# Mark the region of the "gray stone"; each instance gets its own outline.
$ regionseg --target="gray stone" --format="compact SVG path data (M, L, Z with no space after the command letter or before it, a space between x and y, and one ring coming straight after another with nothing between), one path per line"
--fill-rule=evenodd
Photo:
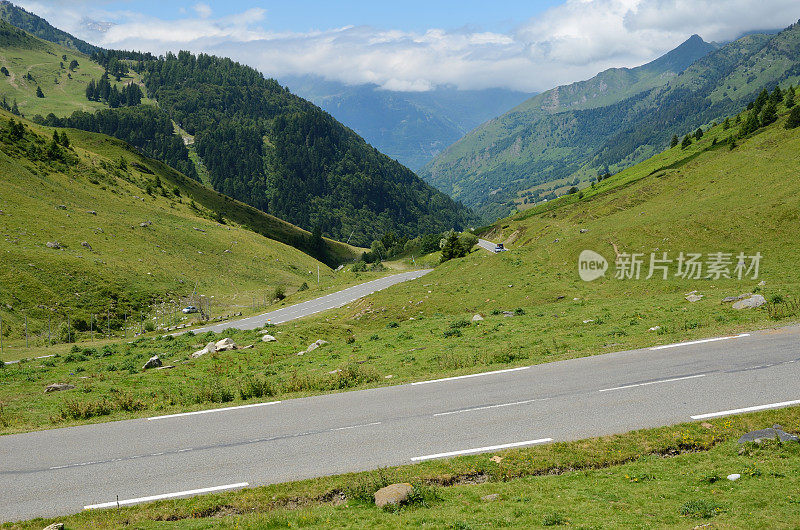
M408 483L400 483L387 486L374 493L375 505L382 508L388 505L399 505L406 501L413 490L413 486Z
M277 340L274 336L267 334L262 337L262 341L265 342L276 342Z
M685 297L685 299L691 303L694 303L699 301L703 299L703 295L694 294L690 294Z
M59 242L47 242L46 245L47 248L56 249L60 249L62 248Z
M795 442L800 441L798 437L792 434L785 432L780 425L775 425L771 428L753 431L742 436L738 441L739 445L750 442L759 443L763 440L778 440L782 442Z
M64 524L59 522L56 522L44 528L43 530L64 530Z
M588 233L588 229L580 229L580 233L583 234Z
M215 351L229 351L238 349L238 347L232 339L228 338L224 338L215 344Z
M727 476L727 479L730 481L735 481L742 477L741 476L741 475L737 473L735 473Z
M75 386L69 384L61 383L55 383L48 385L45 389L45 393L49 393L63 391L70 390L75 388Z
M510 311L503 311L502 313L504 317L513 317L515 316L514 312Z
M81 246L88 249L88 250L92 250L92 248L90 244L86 241L83 241L81 244Z
M499 494L491 494L481 497L482 502L483 501L490 502L499 499Z
M308 346L306 353L309 353L319 348L320 347L328 344L328 342L324 340L320 339Z
M737 296L732 296L723 298L722 303L730 303L739 301L752 296L752 293L747 293Z
M144 222L141 222L139 226L143 228L144 228L148 227L152 225L152 222L148 221Z
M760 294L756 294L748 298L735 302L732 307L736 310L756 308L760 307L766 303L766 299Z
M144 364L143 368L144 370L161 367L163 364L158 355L152 357Z
M477 322L484 321L484 317L482 315L478 314L477 314L472 317L472 322Z

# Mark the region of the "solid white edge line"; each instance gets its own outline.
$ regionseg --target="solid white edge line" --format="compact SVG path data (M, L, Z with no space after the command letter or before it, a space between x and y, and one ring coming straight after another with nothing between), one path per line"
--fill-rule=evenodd
M657 384L680 381L693 379L705 377L708 374L699 374L695 375L668 379L648 382L628 385L618 387L610 388L599 390L599 392L607 392L646 386Z
M84 510L88 510L110 508L154 501L201 494L233 489L243 488L249 486L249 483L244 482L242 483L232 484L185 491L151 496L124 500L84 506Z
M785 402L762 405L716 412L691 416L691 419L698 420L745 413L769 409L780 408L796 405L800 405L800 400L794 400Z
M145 418L149 421L166 419L187 416L206 414L243 409L253 408L272 405L280 404L282 401L272 401L274 402L269 402L222 408L197 411L152 417Z
M439 379L415 382L410 383L412 386L443 382L451 381L470 378L507 373L530 369L530 366L508 369L465 375Z
M416 457L411 458L412 461L420 461L447 457L470 454L492 451L517 447L528 446L552 442L553 438L545 438L541 439L499 445L476 448L435 454Z
M659 346L650 348L651 351L666 349L684 346L688 346L706 343L735 339L748 337L752 336L748 333L744 333L738 335L712 338L666 345Z

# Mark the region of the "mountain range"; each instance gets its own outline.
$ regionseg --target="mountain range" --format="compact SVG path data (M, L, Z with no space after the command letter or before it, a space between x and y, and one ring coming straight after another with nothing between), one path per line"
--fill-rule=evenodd
M763 89L798 81L800 73L800 27L794 25L776 34L751 34L724 45L709 44L696 35L659 59L637 68L607 70L590 80L556 88L534 97L501 116L482 125L446 150L420 172L428 182L468 205L478 209L487 221L511 213L522 194L530 193L535 201L546 184L555 187L586 184L599 173L615 172L653 155L668 145L673 134L684 135L741 109Z
M300 96L311 101L351 128L379 150L415 171L419 170L445 149L476 127L528 99L532 94L500 88L477 90L461 90L451 86L440 86L427 91L407 92L386 90L374 84L349 85L339 82L326 80L318 75L284 77L279 80Z

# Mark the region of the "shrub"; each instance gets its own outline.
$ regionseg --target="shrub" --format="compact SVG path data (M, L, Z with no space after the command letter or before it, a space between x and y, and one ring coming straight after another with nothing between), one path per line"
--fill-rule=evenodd
M308 290L309 288L308 284L305 282L303 282L298 289L298 292L300 292Z
M460 319L455 321L450 324L450 328L453 329L468 327L471 325L469 320L464 319Z
M443 334L444 338L457 337L461 337L462 335L461 331L458 329L447 329L449 330L445 330Z
M210 384L206 384L199 389L195 397L195 402L199 404L206 403L226 403L234 400L234 392L228 387L217 382Z
M388 328L397 328L399 327L399 323L395 321L389 323L385 326Z
M277 286L273 294L273 299L276 300L280 301L285 299L286 298L285 289L281 286Z
M76 400L66 400L60 410L60 415L64 420L73 419L77 420L88 419L94 417L108 415L112 412L112 405L108 400L104 399L98 402L84 402Z
M239 394L242 400L248 400L254 398L271 397L277 394L278 390L274 384L264 379L251 377L239 384Z
M154 332L156 327L154 322L151 320L147 320L144 324L144 331L148 333Z
M358 261L351 267L351 271L354 272L365 272L368 270L367 263L364 261Z
M558 512L546 514L543 518L542 523L543 526L556 526L563 525L567 524L567 520Z

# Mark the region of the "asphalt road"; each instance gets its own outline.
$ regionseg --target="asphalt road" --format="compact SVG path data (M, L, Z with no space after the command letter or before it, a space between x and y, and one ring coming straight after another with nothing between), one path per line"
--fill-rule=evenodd
M259 485L394 465L462 453L490 451L497 446L523 446L616 433L736 413L760 407L774 408L800 402L800 326L727 338L616 353L452 379L432 381L209 412L94 425L0 437L0 518L4 521L72 513L90 505L198 490Z
M484 239L479 239L478 242L478 246L492 253L495 253L496 245L496 244Z
M426 269L392 275L358 285L318 298L286 307L267 313L239 320L224 322L216 325L192 329L196 333L203 333L210 331L218 333L231 328L243 330L250 330L260 328L268 323L279 324L305 317L327 310L340 307L376 292L407 281L414 280L429 273L432 269Z

